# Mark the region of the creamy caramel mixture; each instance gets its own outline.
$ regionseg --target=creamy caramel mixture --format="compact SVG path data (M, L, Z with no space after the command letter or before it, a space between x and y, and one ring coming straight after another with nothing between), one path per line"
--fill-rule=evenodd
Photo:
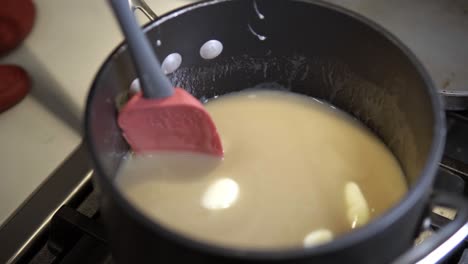
M346 114L326 104L309 97L284 92L283 91L246 91L220 97L207 103L206 107L214 120L222 138L225 155L224 160L192 153L155 153L151 155L129 157L121 167L116 183L130 201L147 215L159 223L192 238L223 246L256 249L270 249L312 246L323 243L364 224L382 214L402 198L407 189L402 171L396 159L381 141L366 128Z

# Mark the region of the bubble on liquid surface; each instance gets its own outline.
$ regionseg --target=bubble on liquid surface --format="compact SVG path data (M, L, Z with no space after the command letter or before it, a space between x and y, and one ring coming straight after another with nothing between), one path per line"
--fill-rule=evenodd
M141 87L140 82L138 78L135 78L132 82L130 86L130 90L129 88L130 94L135 94L141 92Z
M208 187L202 197L201 203L204 208L211 210L215 210L226 209L232 206L236 201L238 197L239 193L239 187L237 183L233 180L229 178L223 178L217 180L210 185Z
M180 66L182 62L182 56L178 53L171 53L173 54L169 54L164 60L161 66L162 69L165 74L169 74L172 73L177 70Z
M223 49L223 45L220 41L216 40L209 40L202 45L200 49L200 56L204 59L213 59L220 55Z

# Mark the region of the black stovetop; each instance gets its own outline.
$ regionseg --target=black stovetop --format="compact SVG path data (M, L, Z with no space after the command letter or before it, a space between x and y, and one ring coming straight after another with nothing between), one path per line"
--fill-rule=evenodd
M105 233L100 220L98 199L99 195L93 188L91 183L92 173L91 165L87 157L85 145L81 145L75 151L55 172L22 206L0 229L0 263L35 263L39 264L48 263L53 264L92 263L113 263L106 241ZM447 112L448 132L445 154L440 166L435 186L436 189L468 196L468 112ZM451 263L468 264L468 242L466 237L464 244L453 250L444 263ZM429 232L435 231L451 220L433 212L430 217L432 223Z

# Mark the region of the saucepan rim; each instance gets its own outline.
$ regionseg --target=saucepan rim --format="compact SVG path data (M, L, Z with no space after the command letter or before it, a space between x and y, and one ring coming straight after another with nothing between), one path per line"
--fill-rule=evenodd
M96 91L99 87L102 79L114 57L125 51L126 47L123 42L118 45L101 66L95 77L87 98L85 114L85 139L91 152L91 156L99 182L104 190L109 191L118 204L147 229L159 234L166 239L176 242L186 247L210 254L252 260L290 260L329 253L338 251L367 240L378 233L382 232L405 215L408 211L412 209L421 198L428 198L443 152L446 132L445 123L445 113L443 109L441 99L430 78L428 73L413 53L398 39L392 34L374 22L354 12L321 0L288 0L294 2L303 2L316 5L339 13L352 18L376 31L397 46L410 61L424 81L430 100L432 114L434 118L432 142L428 157L418 179L400 202L377 219L362 227L347 234L338 237L329 243L309 248L295 248L280 250L267 250L239 249L214 245L209 243L195 240L170 230L163 225L149 218L127 200L100 164L94 144L90 122L92 114L92 105ZM145 27L146 32L155 28L170 19L174 19L178 16L196 9L225 2L241 1L243 0L208 0L187 5L172 11L149 23Z

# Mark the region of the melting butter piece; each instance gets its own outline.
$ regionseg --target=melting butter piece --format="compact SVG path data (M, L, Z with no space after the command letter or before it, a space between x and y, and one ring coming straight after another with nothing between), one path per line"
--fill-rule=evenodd
M312 247L329 242L329 241L333 240L333 234L330 230L326 229L319 229L314 231L313 231L306 236L303 241L303 242L304 247Z
M366 200L358 185L354 182L347 182L344 189L345 195L345 200L347 208L347 218L350 224L353 229L361 226L365 224L369 221L369 208Z
M234 204L238 197L239 191L239 187L237 183L233 180L228 178L223 178L217 180L211 184L203 194L201 202L203 207L210 210L216 210L229 208L233 204Z

